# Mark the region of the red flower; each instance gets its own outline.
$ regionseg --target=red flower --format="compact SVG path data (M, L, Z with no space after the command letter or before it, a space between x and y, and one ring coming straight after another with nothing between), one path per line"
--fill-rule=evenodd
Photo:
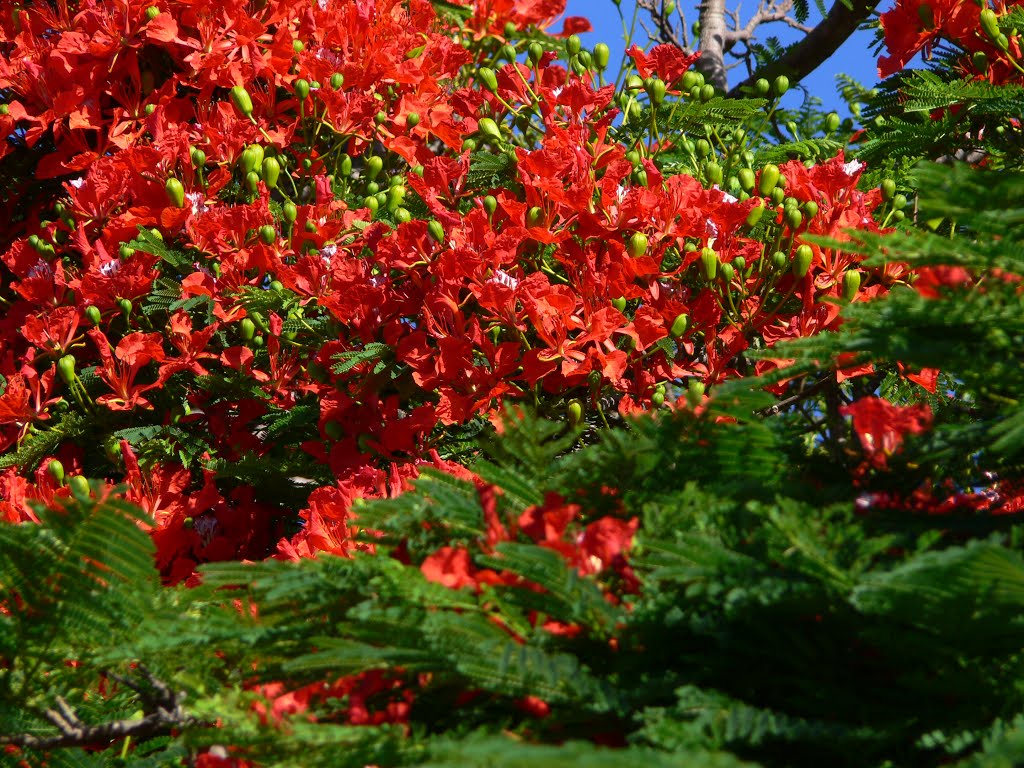
M152 405L142 394L157 387L159 382L136 386L135 380L143 368L151 362L161 362L164 358L160 334L136 332L126 335L112 352L106 336L99 329L93 329L88 332L98 350L102 362L95 372L113 390L113 394L101 395L96 401L113 410L130 410L136 407L151 409Z
M883 399L875 397L865 397L840 409L842 414L851 416L853 428L864 450L875 465L881 467L885 465L886 459L899 451L906 435L920 434L930 428L932 420L931 411L927 404L901 407L895 406Z

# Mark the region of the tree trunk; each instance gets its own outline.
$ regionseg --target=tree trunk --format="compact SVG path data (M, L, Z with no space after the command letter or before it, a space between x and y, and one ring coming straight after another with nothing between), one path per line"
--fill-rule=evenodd
M701 55L696 64L697 70L703 74L706 82L712 84L717 91L724 92L728 86L724 58L724 48L726 31L725 18L725 0L703 0L700 10L700 30L699 47Z

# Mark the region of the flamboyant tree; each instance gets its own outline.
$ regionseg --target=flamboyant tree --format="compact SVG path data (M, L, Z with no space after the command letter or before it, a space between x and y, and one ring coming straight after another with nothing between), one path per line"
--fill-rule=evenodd
M0 18L0 154L7 222L0 232L0 668L0 742L24 764L256 765L553 764L658 764L931 763L1016 749L1019 588L1019 346L1021 59L1019 6L900 2L881 16L886 81L853 137L834 114L804 114L799 135L780 142L778 101L800 69L776 69L726 94L703 17L701 57L672 42L629 50L619 88L606 81L608 47L581 48L582 18L552 26L565 3L395 0L262 0L211 8L187 0L28 2ZM808 40L871 10L838 5ZM918 160L959 158L982 170L914 168ZM942 50L920 74L903 69L918 50Z

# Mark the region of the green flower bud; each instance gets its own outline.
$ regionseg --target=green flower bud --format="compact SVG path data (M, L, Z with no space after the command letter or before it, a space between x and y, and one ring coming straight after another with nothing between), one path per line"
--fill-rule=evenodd
M785 191L780 186L771 191L770 198L773 205L778 205L782 203L785 196Z
M250 341L253 339L256 330L255 325L250 318L246 317L241 320L239 324L240 335L244 341Z
M720 265L719 272L721 277L727 286L732 282L735 275L735 269L731 263L724 263Z
M490 118L486 117L479 120L478 125L478 131L481 135L499 142L503 141L501 132L496 122Z
M250 193L254 194L258 193L260 180L259 175L254 171L250 171L245 178L245 184L247 189Z
M133 307L132 302L126 298L122 298L117 301L118 306L122 313L126 317L130 317Z
M375 155L368 158L366 165L366 177L371 181L377 177L383 168L383 159L380 157Z
M892 200L892 204L894 208L899 209L904 208L908 204L908 200L906 196L902 194L896 194Z
M594 48L594 63L599 71L604 71L608 66L610 59L610 49L608 45L604 43L598 43Z
M280 165L277 159L273 157L268 157L263 160L262 165L262 171L263 179L269 189L276 189L281 171Z
M191 151L190 156L193 166L198 169L205 167L207 157L205 152L198 148L193 148Z
M691 70L689 70L682 75L681 84L682 90L688 92L692 90L693 88L703 84L698 72Z
M570 426L574 428L582 421L583 411L582 405L579 400L573 399L567 406L566 413Z
M789 78L784 75L780 75L775 80L772 87L773 92L778 96L782 96L789 90L790 84Z
M297 218L297 207L292 201L288 201L283 205L282 212L282 216L285 221L290 224L294 223Z
M896 182L892 179L884 179L882 182L880 187L883 199L887 201L892 201L896 194Z
M483 198L482 204L485 210L489 216L492 216L496 210L497 206L497 199L492 195L488 195Z
M716 161L709 161L704 164L704 172L705 176L710 183L720 185L723 179L723 169Z
M802 223L803 217L799 209L792 207L785 210L784 217L785 222L790 229L795 231L795 230L799 229Z
M412 217L411 213L404 207L398 207L393 214L396 223L401 224L407 223L411 221Z
M754 189L756 181L755 173L750 168L743 168L738 171L737 175L740 186L743 191L750 192Z
M769 196L777 186L780 176L779 167L773 164L768 164L762 169L758 189L759 193L763 196Z
M665 398L665 394L664 390L656 390L651 397L651 404L653 408L660 408L664 404Z
M344 83L344 76L341 72L337 72L332 74L330 81L331 87L335 90L340 90Z
M386 200L388 211L393 212L403 203L406 193L406 188L400 184L389 189L386 195Z
M715 279L717 275L719 263L719 258L717 253L710 247L704 247L701 252L700 259L700 271L703 278L707 281L711 281Z
M840 116L835 112L831 112L826 116L824 124L826 133L831 134L836 132L839 128L841 124Z
M439 243L443 244L445 240L445 231L443 225L437 219L431 219L428 224L428 232L432 239Z
M813 201L806 201L802 207L804 212L807 216L810 219L814 218L819 212L819 207L817 203Z
M160 12L159 8L155 6L148 6L145 11L145 15L148 21L153 21L159 16Z
M714 98L715 94L714 86L710 84L706 84L700 87L699 100L702 102L707 102Z
M765 208L763 201L760 204L751 209L746 219L746 224L751 227L756 226L762 218Z
M976 70L981 73L986 73L988 69L988 56L982 51L977 51L972 56L972 62Z
M625 311L627 304L627 300L623 297L619 297L612 300L611 303L614 308L621 313Z
M181 181L176 178L172 177L165 182L165 190L168 198L172 206L178 208L184 207L185 192Z
M374 121L376 125L383 125L388 119L387 113L383 111L380 111L375 114Z
M627 251L630 256L637 258L645 254L648 247L648 240L647 236L639 232L635 232L627 243Z
M271 245L276 241L277 237L276 229L271 225L264 225L259 228L259 238L264 244Z
M421 119L419 114L415 112L410 112L406 117L406 123L407 129L411 129L415 127L419 124Z
M237 109L246 117L252 116L253 108L252 99L244 87L240 86L234 86L230 92L230 96Z
M99 308L94 305L88 305L84 311L85 318L95 326L101 325L102 317Z
M527 211L526 220L527 226L531 227L535 227L540 225L543 219L544 215L543 209L537 206L533 206Z
M486 67L480 67L477 74L480 81L487 90L493 93L496 92L498 86L497 81L496 74L493 69Z
M663 103L667 89L665 82L659 78L653 78L645 89L652 104L656 106Z
M85 499L89 497L91 493L89 482L84 476L79 475L71 477L68 481L68 485L75 497L79 499Z
M813 252L812 247L806 244L802 244L796 249L791 267L791 270L794 277L801 278L805 276L808 272L813 258Z
M305 47L304 43L300 40L297 39L292 42L293 52L296 54L302 53L304 51Z
M689 326L689 316L685 313L680 313L674 320L670 328L670 335L674 338L678 338L685 334Z
M775 251L771 258L771 262L774 269L779 270L783 269L788 262L787 255L781 251Z
M544 53L544 50L541 44L537 42L532 42L528 47L527 54L528 52L528 59L531 64L535 66L539 63Z
M691 379L688 385L687 400L691 407L697 407L702 402L705 392L705 387L704 383L696 379Z
M62 380L66 383L70 384L76 377L75 370L76 361L73 355L67 354L59 359L57 363L58 372Z
M991 8L986 8L980 12L979 19L982 28L986 35L995 42L999 37L1002 34L999 28L997 15Z
M862 277L860 271L854 269L850 269L845 272L843 276L842 287L842 295L845 300L850 301L856 296L859 291Z
M578 55L582 47L582 42L580 38L577 34L572 34L566 41L566 52L571 56Z
M243 177L255 170L257 162L257 154L252 147L247 147L239 157L239 167Z
M47 471L56 482L58 485L62 485L65 477L65 471L62 463L56 459L52 459L48 464Z
M310 83L306 80L301 78L294 81L293 85L294 93L300 102L304 102L308 97L310 93Z

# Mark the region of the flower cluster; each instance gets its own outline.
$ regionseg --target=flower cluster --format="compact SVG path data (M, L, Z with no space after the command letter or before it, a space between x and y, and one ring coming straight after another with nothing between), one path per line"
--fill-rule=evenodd
M957 0L897 0L893 8L882 14L880 19L888 55L880 58L878 64L879 75L884 78L901 70L920 52L930 53L932 48L943 41L952 44L964 54L958 59L961 73L966 79L979 79L998 84L1019 81L1023 73L1024 50L1020 36L1011 24L1004 31L1001 20L1022 5L1014 0L996 0L990 8L988 2L961 2Z
M743 350L836 327L840 304L876 295L904 277L899 269L859 271L854 256L803 241L808 234L842 238L848 228L875 230L881 192L857 190L862 166L839 157L815 164L752 165L740 131L717 147L730 179L697 141L675 147L703 159L699 176L667 172L658 158L673 142L623 144L614 123L624 100L601 76L603 53L541 34L565 3L480 3L451 7L442 18L426 0L361 2L273 0L252 13L230 5L212 16L186 0L92 2L78 7L34 5L0 20L0 86L6 102L0 123L11 138L0 151L36 157L35 179L54 183L1 234L4 314L0 322L0 447L12 457L0 479L0 508L8 521L32 519L31 502L69 493L68 484L85 475L119 483L152 515L161 569L168 582L189 578L198 563L225 558L299 557L352 551L352 499L398 494L422 463L453 468L457 450L512 401L585 425L640 411L699 403L706 387L747 372ZM646 80L627 94L656 106L667 95L703 90L689 57L663 46L631 55ZM569 19L562 35L585 28L585 21Z

